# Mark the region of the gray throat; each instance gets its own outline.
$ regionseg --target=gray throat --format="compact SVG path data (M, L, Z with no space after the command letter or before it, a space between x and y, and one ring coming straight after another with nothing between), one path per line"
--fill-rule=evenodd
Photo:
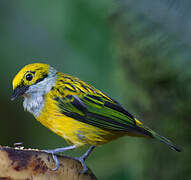
M30 86L28 90L27 91L24 96L24 100L23 105L25 110L29 111L31 113L36 117L38 117L40 114L42 109L43 109L45 102L45 96L51 89L54 85L56 81L57 78L56 71L54 68L50 67L49 73L48 77L47 77L42 81L34 85Z

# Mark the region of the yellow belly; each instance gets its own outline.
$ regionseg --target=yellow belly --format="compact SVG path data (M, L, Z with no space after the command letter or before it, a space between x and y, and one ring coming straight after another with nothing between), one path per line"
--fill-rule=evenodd
M76 120L72 118L68 117L61 113L60 114L59 108L55 102L49 97L47 96L46 98L46 102L41 114L37 117L35 118L39 121L45 126L55 133L64 138L68 143L73 144L77 146L82 146L86 144L97 146L103 144L104 144L112 140L124 135L124 133L118 133L110 131L107 131L82 122Z

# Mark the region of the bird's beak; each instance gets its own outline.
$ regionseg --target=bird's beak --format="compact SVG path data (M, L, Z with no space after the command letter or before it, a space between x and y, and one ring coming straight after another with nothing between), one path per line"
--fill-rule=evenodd
M28 90L29 86L19 86L15 88L11 97L11 99L12 101L16 99L18 97L22 95Z

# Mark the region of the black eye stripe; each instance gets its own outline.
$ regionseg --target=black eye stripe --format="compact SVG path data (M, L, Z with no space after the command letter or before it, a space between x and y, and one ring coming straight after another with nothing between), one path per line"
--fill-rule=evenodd
M31 81L33 78L36 72L32 71L27 71L24 77L27 81ZM43 73L39 76L42 76L40 78L36 80L34 84L36 84L44 80L48 75L47 73Z
M36 84L41 81L45 79L48 75L49 74L43 74L42 78L37 79L35 83Z

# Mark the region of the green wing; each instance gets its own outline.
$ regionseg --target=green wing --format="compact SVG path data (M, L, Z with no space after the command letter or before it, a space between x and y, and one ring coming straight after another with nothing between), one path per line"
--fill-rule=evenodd
M140 134L151 135L149 132L142 128L136 125L136 122L133 116L127 111L117 102L113 100L111 100L111 101L104 97L98 94L98 95L83 94L81 95L69 95L63 98L57 98L55 99L58 103L62 113L77 120L103 129L115 131L121 131Z

